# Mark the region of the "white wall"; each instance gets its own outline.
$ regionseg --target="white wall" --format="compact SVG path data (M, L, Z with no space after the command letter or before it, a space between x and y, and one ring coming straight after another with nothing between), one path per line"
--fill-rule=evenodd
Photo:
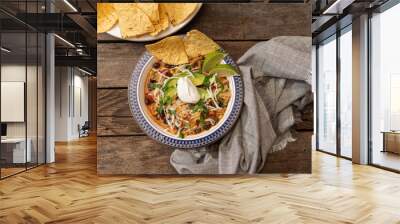
M56 67L55 75L56 80L55 87L55 138L56 141L67 141L79 138L78 125L83 125L88 119L88 78L77 69L69 67Z
M68 102L69 98L68 94L69 90L68 91L70 80L70 76L69 78L68 71L69 71L67 67L56 67L55 70L55 128L55 141L67 141L68 139L69 126L68 121L69 113L68 109L69 107Z
M72 108L72 114L73 119L71 120L72 124L72 136L75 138L79 137L78 126L78 125L82 126L85 122L86 121L88 121L88 80L87 76L82 76L82 73L76 74L77 69L76 71L75 69L74 81L73 86L74 84L73 100L74 98L74 108Z

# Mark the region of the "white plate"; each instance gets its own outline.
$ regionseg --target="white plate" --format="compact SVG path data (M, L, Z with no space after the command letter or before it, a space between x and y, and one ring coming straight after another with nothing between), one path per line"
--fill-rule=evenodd
M194 12L184 21L180 24L176 26L172 26L172 24L170 24L168 28L165 30L159 33L157 36L145 35L138 37L133 37L125 39L121 37L120 29L117 23L111 30L107 31L108 34L116 38L117 38L130 41L139 42L152 41L161 39L165 37L173 34L181 29L191 21L196 15L199 11L202 5L202 3L198 3L198 5Z

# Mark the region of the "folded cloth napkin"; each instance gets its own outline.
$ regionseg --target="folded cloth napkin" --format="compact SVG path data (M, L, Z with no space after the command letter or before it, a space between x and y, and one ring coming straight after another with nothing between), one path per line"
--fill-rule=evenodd
M244 102L240 118L230 132L218 142L208 146L191 150L175 149L171 156L170 161L179 174L240 174L247 173L251 174L259 172L264 166L268 153L284 149L287 143L295 140L292 136L291 129L295 122L295 113L301 110L312 101L311 86L311 37L281 36L265 42L258 43L249 49L237 62L244 82Z

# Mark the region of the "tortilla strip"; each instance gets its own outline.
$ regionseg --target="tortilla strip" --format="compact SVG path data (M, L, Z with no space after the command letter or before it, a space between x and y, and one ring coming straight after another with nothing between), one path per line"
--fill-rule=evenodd
M178 25L184 21L195 11L198 6L198 3L160 3L165 9L168 15L170 21L174 26Z
M186 36L183 41L184 42L185 50L189 58L193 58L210 53L220 48L218 44L214 42L214 41L204 34L197 30L192 30L186 34Z
M145 13L149 18L153 24L158 24L159 22L159 4L157 3L136 3L135 5Z
M163 6L161 5L159 5L159 22L156 24L154 24L155 30L154 32L150 33L151 36L155 36L159 34L162 30L163 31L168 28L169 24L168 16Z
M137 37L155 31L154 27L148 16L133 3L114 3L114 7L117 11L119 23L119 27L121 31L122 38Z
M158 59L167 64L174 65L184 64L189 62L188 58L186 54L183 41L181 37L177 36L170 36L156 43L148 45L146 45L146 49L154 56Z
M101 33L106 32L112 28L118 20L118 17L115 9L111 3L98 3L97 8L97 33Z

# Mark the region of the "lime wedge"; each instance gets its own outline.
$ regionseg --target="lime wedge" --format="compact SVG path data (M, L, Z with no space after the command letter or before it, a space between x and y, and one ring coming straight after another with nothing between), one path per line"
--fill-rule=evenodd
M209 71L210 74L216 74L220 76L231 76L238 73L235 68L231 65L227 64L219 64Z
M222 53L218 51L215 51L206 55L203 63L202 70L203 72L207 72L209 71L219 64L220 64L221 60L223 59L225 55Z

